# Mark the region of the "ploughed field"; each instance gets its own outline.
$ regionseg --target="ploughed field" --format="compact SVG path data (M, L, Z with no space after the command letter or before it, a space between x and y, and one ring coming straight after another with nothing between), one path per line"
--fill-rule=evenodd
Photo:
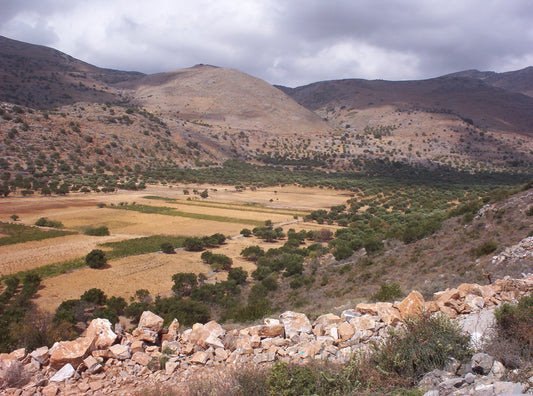
M242 267L250 273L256 266L240 256L241 249L251 245L259 245L264 249L280 247L283 241L268 243L254 237L244 238L239 233L244 228L253 229L268 220L286 231L290 228L310 230L331 227L333 231L337 227L303 222L302 217L311 211L345 203L349 196L346 192L315 188L303 188L291 186L238 191L232 186L190 185L159 186L150 186L144 191L121 191L109 194L72 194L62 197L10 197L0 200L0 222L13 223L11 216L15 214L20 218L14 223L31 226L42 217L62 223L66 235L37 237L33 240L8 240L6 232L0 233L0 275L4 276L24 271L55 265L73 269L59 275L54 274L43 279L36 301L41 308L52 312L64 300L78 298L84 291L97 287L110 296L121 296L128 299L139 289L148 289L151 295L169 294L172 284L172 275L178 272L204 273L210 280L225 279L226 272L214 272L200 258L201 252L190 252L179 248L174 255L155 251L139 254L130 246L128 251L116 253L107 243L129 240L135 245L138 238L154 236L170 237L207 236L218 232L230 238L221 247L212 249L214 253L225 254L233 259L233 267ZM108 252L108 265L102 269L91 269L83 265L83 259L92 249L101 249ZM106 226L110 232L110 236L90 236L83 233L87 228ZM43 235L56 230L37 228ZM199 194L206 189L209 197L202 199Z

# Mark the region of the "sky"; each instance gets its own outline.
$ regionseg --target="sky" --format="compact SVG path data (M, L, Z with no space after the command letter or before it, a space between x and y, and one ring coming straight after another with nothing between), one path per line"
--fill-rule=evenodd
M190 0L0 0L0 35L21 41L53 47L74 57L100 67L155 73L185 68L201 63L233 68L263 79L270 83L294 87L318 81L347 78L402 80L430 78L462 70L475 69L501 72L515 70L533 65L533 0Z

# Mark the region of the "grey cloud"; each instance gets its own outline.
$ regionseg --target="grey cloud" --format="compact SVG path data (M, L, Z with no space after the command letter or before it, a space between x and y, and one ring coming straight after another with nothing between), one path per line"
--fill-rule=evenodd
M524 62L533 59L533 2L529 0L503 1L470 0L434 0L426 2L415 0L290 0L251 0L237 4L229 0L199 0L193 3L186 1L154 0L150 2L87 0L74 1L60 0L21 1L4 0L0 5L0 33L12 38L50 45L99 66L141 71L149 73L172 70L200 63L207 63L238 69L271 82L293 86L320 80L350 77L396 79L426 78L465 69L498 70L509 64L525 67ZM66 23L74 14L87 20L80 21L80 30L69 30ZM80 13L80 9L93 10L100 14Z

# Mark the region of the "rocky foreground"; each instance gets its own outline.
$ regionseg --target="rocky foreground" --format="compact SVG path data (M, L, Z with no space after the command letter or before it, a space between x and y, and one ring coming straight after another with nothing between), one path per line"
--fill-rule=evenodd
M389 303L359 304L353 309L343 311L341 315L327 314L320 316L312 323L304 314L288 311L280 315L278 319L265 319L264 324L227 331L214 321L204 324L197 324L181 333L176 319L165 330L162 318L148 311L142 314L138 327L128 334L117 324L114 329L107 319L96 319L92 321L84 336L72 341L57 342L52 348L42 347L28 353L23 348L0 356L0 383L3 395L130 395L140 390L163 386L171 386L179 389L194 376L223 366L255 365L270 364L277 360L295 363L304 363L318 358L339 363L347 363L354 352L368 351L370 342L378 341L387 335L389 326L401 326L404 318L423 309L433 313L440 312L457 321L470 336L474 347L479 346L489 334L493 323L495 307L505 302L513 302L533 290L533 273L521 279L502 279L490 285L467 284L435 294L433 301L425 301L420 293L413 291L401 302ZM533 377L523 384L502 381L507 369L489 355L477 353L469 364L452 363L445 371L436 370L425 376L420 385L428 395L467 394L487 395L510 394L533 391Z

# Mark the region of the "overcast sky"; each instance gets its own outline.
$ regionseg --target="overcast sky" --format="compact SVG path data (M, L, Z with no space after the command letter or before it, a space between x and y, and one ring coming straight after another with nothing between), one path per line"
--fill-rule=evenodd
M346 78L358 78L395 80L428 78L466 69L492 70L500 72L520 69L533 64L533 0L190 0L0 0L0 35L27 42L49 46L97 66L150 73L174 70L202 63L234 68L275 84L295 86L323 80Z

